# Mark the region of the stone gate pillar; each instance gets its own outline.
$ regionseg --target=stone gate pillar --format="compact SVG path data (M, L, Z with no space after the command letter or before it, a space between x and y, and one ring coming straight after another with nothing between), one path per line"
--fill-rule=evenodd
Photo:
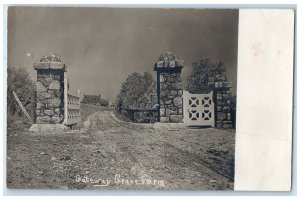
M232 124L231 107L231 93L230 88L232 87L232 83L225 80L223 81L215 82L214 91L216 106L216 113L215 117L216 121L216 128L223 128L227 129L229 128L233 128Z
M60 124L63 122L64 118L64 74L66 71L66 67L61 61L59 57L53 54L50 54L42 57L39 63L34 63L34 68L37 72L37 81L36 83L37 87L36 110L36 124Z
M169 52L164 52L160 57L157 63L155 64L154 69L157 73L157 95L159 107L159 112L158 117L160 122L164 123L171 122L179 123L183 121L183 97L182 99L183 91L183 87L181 77L181 71L183 67L184 60L179 60L175 53Z

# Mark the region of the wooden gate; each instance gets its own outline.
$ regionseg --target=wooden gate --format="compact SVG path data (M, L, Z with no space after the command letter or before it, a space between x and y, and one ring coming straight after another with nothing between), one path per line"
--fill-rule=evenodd
M206 94L192 94L187 91L183 91L183 106L184 110L183 115L184 113L184 123L189 126L209 126L214 127L214 107L213 96L213 92Z
M67 74L65 71L64 76L64 124L67 125L71 125L79 123L81 121L80 102L80 96L79 91L77 95L73 94L70 94L69 90L68 92L68 83Z

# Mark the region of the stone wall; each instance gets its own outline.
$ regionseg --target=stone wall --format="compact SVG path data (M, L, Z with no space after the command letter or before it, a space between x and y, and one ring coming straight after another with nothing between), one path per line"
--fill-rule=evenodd
M160 122L182 122L183 120L183 97L182 99L183 90L182 81L180 77L181 73L160 73Z
M37 69L37 96L36 117L37 115L36 122L38 124L57 124L62 123L63 119L63 96L64 92L63 91L64 71L59 69Z

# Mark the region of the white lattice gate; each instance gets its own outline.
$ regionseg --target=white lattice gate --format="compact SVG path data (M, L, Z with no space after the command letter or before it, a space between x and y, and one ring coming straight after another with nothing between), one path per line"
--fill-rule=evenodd
M183 110L184 118L184 123L189 126L210 126L214 127L214 107L213 96L213 92L206 94L192 94L187 91L183 91L183 104L184 112Z

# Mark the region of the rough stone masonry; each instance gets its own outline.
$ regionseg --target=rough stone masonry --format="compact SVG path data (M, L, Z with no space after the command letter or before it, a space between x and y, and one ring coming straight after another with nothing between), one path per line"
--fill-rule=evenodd
M59 57L53 54L49 54L41 58L39 63L34 64L34 69L37 70L37 94L36 117L36 124L59 124L63 122L64 117L63 113L64 113L63 107L64 83L64 72L66 72L66 67L61 61Z
M232 124L231 107L231 94L230 89L232 86L231 82L223 81L219 81L221 82L215 82L214 96L216 103L216 128L232 128Z
M158 84L157 89L160 108L160 122L165 123L170 122L174 122L178 123L183 121L183 97L182 99L183 91L183 86L181 78L181 70L183 67L183 60L179 60L175 53L170 52L166 52L161 55L158 61L155 65L154 71L157 71L157 79Z

